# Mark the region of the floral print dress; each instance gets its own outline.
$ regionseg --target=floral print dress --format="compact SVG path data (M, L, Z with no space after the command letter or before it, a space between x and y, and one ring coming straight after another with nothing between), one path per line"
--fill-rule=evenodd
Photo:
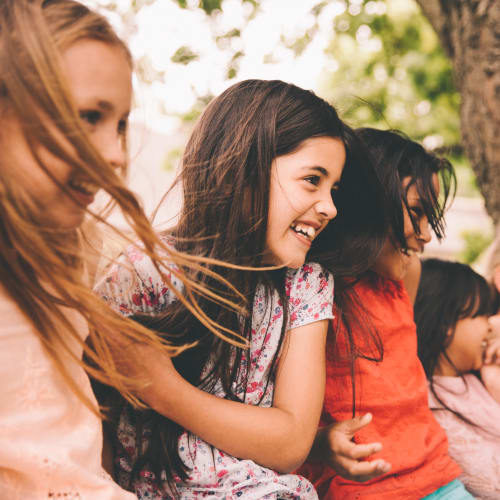
M212 499L317 499L317 494L309 481L299 475L281 474L261 466L252 461L235 458L217 449L191 433L184 432L179 439L179 454L189 471L188 481L176 483L181 499L195 499L208 497ZM112 307L126 315L141 313L159 314L175 299L175 295L165 284L149 259L133 246L121 262L115 265L95 289ZM283 319L283 308L277 293L269 297L262 286L256 290L253 309L251 346L247 356L242 362L250 364L247 381L236 381L234 388L238 396L248 404L270 407L273 401L274 380L268 381L272 360L278 348ZM289 300L289 330L318 321L332 318L333 278L317 264L304 264L299 270L288 270L286 276L286 290ZM136 449L136 428L131 424L128 412L124 411L120 417L116 439L121 444L114 462L118 483L128 487ZM173 497L155 485L153 472L143 469L138 480L134 481L133 488L139 499L168 499ZM225 394L221 386L217 384L212 394L224 398ZM182 290L182 284L171 274L172 285ZM147 438L147 428L143 435Z

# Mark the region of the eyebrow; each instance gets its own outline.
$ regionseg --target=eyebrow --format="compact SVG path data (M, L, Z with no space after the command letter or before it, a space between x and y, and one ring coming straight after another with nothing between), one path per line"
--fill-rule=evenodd
M115 106L110 102L105 100L98 100L96 106L103 111L109 112L113 112L115 110ZM130 109L128 109L124 114L124 116L128 117L130 113Z
M97 106L103 110L108 111L112 111L114 108L113 104L108 101L103 100L99 100L97 103Z
M329 176L329 174L327 170L323 167L315 165L311 166L308 166L302 167L302 170L310 170L318 172L327 177Z

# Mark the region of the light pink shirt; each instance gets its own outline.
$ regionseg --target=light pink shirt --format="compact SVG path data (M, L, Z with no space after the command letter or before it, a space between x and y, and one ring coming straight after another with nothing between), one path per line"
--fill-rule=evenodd
M62 498L69 500L133 500L135 496L123 490L111 480L101 467L102 436L101 421L76 397L43 348L30 323L0 285L0 498L11 500L36 500ZM91 401L95 402L88 377L80 366L66 355L65 366L78 385ZM76 312L69 312L70 320L81 324L82 339L87 336L86 324ZM82 346L74 346L74 352L81 358Z
M500 500L500 404L492 397L478 378L471 374L464 376L466 384L460 377L452 377L434 376L434 385L437 393L446 405L465 416L480 427L474 427L461 420L450 411L442 410L433 411L434 415L447 434L449 443L449 452L451 456L463 469L463 473L460 478L470 493L476 498L484 500ZM441 407L429 390L429 404L431 408Z

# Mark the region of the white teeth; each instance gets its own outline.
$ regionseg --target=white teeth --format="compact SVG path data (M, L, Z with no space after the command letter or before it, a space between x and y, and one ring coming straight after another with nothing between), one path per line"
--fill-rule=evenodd
M316 229L306 224L300 223L292 223L291 228L296 232L302 234L308 238L312 240L315 237L316 233Z

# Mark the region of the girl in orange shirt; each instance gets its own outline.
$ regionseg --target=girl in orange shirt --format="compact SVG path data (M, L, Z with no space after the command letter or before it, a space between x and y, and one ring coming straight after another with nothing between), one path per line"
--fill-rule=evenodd
M417 341L412 307L419 275L419 263L414 253L420 253L431 238L431 229L439 239L443 234L443 212L454 176L451 164L427 152L419 145L399 133L361 128L358 133L371 150L388 199L389 233L384 247L369 271L360 276L351 290L351 297L361 304L364 314L355 321L351 312L348 321L335 322L327 344L327 380L322 422L310 455L310 462L300 472L313 481L321 498L349 499L358 498L377 500L384 498L411 500L426 498L442 498L445 493L453 491L451 498L471 498L455 480L460 475L460 468L449 458L446 435L437 423L428 407L426 377L417 355ZM440 199L440 183L443 193Z

